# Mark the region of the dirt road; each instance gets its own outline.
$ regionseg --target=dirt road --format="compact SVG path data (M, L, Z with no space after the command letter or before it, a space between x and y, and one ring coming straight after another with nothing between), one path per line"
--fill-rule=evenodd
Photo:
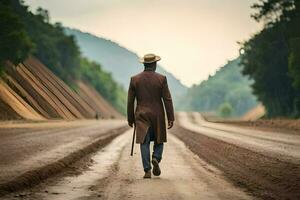
M186 129L220 140L246 148L259 153L278 158L282 160L294 163L300 163L300 135L280 133L281 132L270 132L244 128L221 124L207 122L201 117L200 113L191 113L189 114L182 112L178 114L178 121L180 122L180 126Z
M186 148L184 144L172 135L169 136L169 141L166 146L164 154L164 159L161 164L162 172L161 176L146 180L142 178L143 174L138 146L136 145L135 153L133 157L129 157L130 149L131 130L118 137L109 145L92 157L93 162L89 169L84 171L78 176L72 176L60 177L31 190L16 195L4 197L7 199L15 199L20 197L30 199L60 200L77 199L83 200L104 199L173 199L229 199L253 199L224 179L222 172L206 163Z
M0 193L11 190L34 184L54 174L76 160L95 147L106 143L118 134L114 132L121 128L126 127L124 120L92 120L86 121L57 121L37 123L4 123L0 124Z
M0 198L10 200L28 199L33 200L58 200L135 199L229 199L253 199L257 198L264 199L300 199L300 189L299 135L276 132L269 132L206 122L198 113L179 113L175 126L168 135L168 142L165 147L163 158L161 165L162 173L160 177L154 177L150 180L144 180L142 166L140 157L139 146L135 145L135 153L133 157L129 157L132 130L127 131L116 138L105 147L93 154L88 154L84 159L65 168L64 172L46 180L37 186L7 195ZM11 129L10 124L2 124L6 131L0 130L0 134L4 139L2 145L15 143L21 146L21 150L15 150L16 145L6 147L13 152L19 163L29 162L25 159L20 159L18 155L35 155L31 158L37 158L35 153L23 151L33 144L25 143L30 138L34 138L34 144L39 144L36 148L48 155L54 155L52 151L47 152L50 146L54 147L56 143L61 152L68 152L69 148L79 145L88 138L97 138L108 131L124 125L125 121L104 121L99 124L91 122L82 122L82 124L70 124L69 130L64 130L64 126L47 124L37 126L35 131L32 131L32 123L19 129ZM9 166L13 169L25 167L21 165L14 166L14 158L0 153L7 162L6 171L10 171ZM31 163L42 163L46 157L37 157L41 159ZM30 134L23 136L25 130L31 130ZM54 132L58 132L53 139L51 136ZM65 134L69 137L64 138L61 134Z
M203 120L199 114L195 113L180 113L177 116L177 125L170 131L177 136L196 154L207 162L220 169L229 180L240 187L245 188L253 195L263 199L300 199L300 142L299 134L289 134L288 132L268 131L264 131L248 128L244 128L216 123L210 123Z

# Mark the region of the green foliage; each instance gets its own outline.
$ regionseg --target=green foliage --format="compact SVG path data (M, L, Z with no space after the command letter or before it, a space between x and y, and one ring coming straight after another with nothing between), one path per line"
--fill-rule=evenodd
M210 76L207 80L198 85L194 85L193 87L188 90L187 95L182 98L180 104L182 110L198 111L205 112L214 112L218 113L220 106L226 102L232 106L231 115L234 116L239 116L243 114L256 105L257 101L250 88L251 81L247 77L242 76L240 67L239 66L239 59L235 59L237 60L231 61L219 70L214 76Z
M268 117L287 116L299 116L300 112L300 90L299 86L300 78L299 61L300 57L299 50L300 26L299 13L299 1L287 0L264 0L257 4L252 7L257 9L257 13L253 15L254 19L258 21L265 21L265 28L243 44L244 53L242 56L242 63L244 67L243 73L250 76L254 80L253 89L258 98L265 105Z
M295 114L296 116L300 116L300 37L298 38L294 38L290 40L290 45L289 64L289 73L293 81L293 86L295 90L294 109Z
M293 90L291 86L291 79L288 75L288 49L284 40L282 31L285 27L272 27L262 31L262 32L244 44L245 53L242 57L242 62L244 66L244 74L250 75L255 81L253 85L253 89L259 100L263 103L267 110L267 114L271 117L280 115L283 116L287 116L293 111ZM275 29L282 29L280 30L273 30Z
M300 21L300 10L299 12L300 7L300 3L298 0L296 7L297 10L294 13L293 19L289 21L289 27L291 27L288 35L289 41L288 40L289 50L289 74L291 77L293 81L293 86L295 90L294 109L294 115L296 116L300 116L300 25L299 27Z
M33 46L26 32L19 16L15 14L10 6L10 1L6 0L0 1L0 30L1 28L0 35L0 72L4 61L9 60L14 63L18 63L26 58L30 52Z
M222 104L221 104L219 108L219 115L225 118L231 117L233 110L233 108L230 103L226 102Z
M82 79L88 82L98 91L121 112L125 115L125 93L123 89L114 81L110 73L104 72L99 64L90 61L85 58L82 58L81 61L80 65L81 79Z
M48 11L41 8L38 8L35 14L29 11L27 7L20 0L5 0L0 2L0 26L1 30L0 49L0 60L8 59L17 63L25 59L28 54L31 53L40 60L47 66L57 75L74 89L76 89L76 80L83 79L90 83L109 101L120 111L124 113L125 107L125 91L112 79L111 75L103 71L100 65L90 62L86 59L82 58L80 51L73 36L69 36L64 33L64 28L60 23L52 24L51 25ZM34 47L31 52L31 47Z
M263 20L269 24L271 24L275 22L280 21L288 20L292 14L295 7L295 1L297 0L259 0L259 3L256 3L251 7L257 10L257 12L251 16L255 19L255 20L259 22L259 21Z
M36 14L31 13L28 9L28 7L24 5L18 0L5 0L4 16L0 18L0 19L5 22L0 24L1 30L5 30L6 34L10 36L10 40L5 39L4 45L0 44L8 53L17 57L16 62L17 63L23 60L30 53L37 57L55 73L66 82L71 83L73 78L74 79L78 78L78 73L75 69L79 67L79 59L80 53L76 43L72 37L64 34L62 26L58 24L53 25L49 23L49 12L39 7ZM29 51L30 44L30 40L33 44L34 48L32 52ZM20 51L20 53L12 48L8 47L17 47ZM23 43L19 38L23 38ZM10 58L9 58L9 60L15 60Z

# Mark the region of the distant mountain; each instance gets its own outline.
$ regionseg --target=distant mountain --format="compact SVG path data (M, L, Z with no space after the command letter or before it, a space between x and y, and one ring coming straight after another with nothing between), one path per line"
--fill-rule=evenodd
M103 38L98 37L88 33L85 33L75 29L66 28L65 31L68 35L74 35L82 52L83 55L93 61L95 61L101 64L104 70L112 73L113 78L127 89L129 83L130 77L142 71L143 67L141 63L138 62L138 57L136 54L114 42ZM183 84L170 73L166 71L159 65L157 71L167 76L169 86L171 90L176 104L177 97L184 95L187 89Z
M258 104L256 97L252 94L252 90L250 86L253 82L246 77L241 74L242 66L239 65L240 59L236 59L229 62L218 70L213 76L211 76L206 80L197 85L195 85L189 89L186 96L182 97L180 105L180 109L185 110L207 112L214 112L218 114L222 115L222 112L229 112L230 116L240 116L242 115Z

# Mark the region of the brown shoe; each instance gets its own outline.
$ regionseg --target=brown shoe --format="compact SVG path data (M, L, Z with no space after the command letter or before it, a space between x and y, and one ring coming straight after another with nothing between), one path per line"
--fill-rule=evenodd
M150 178L151 178L151 170L150 170L146 172L145 173L145 174L143 178L145 179Z
M153 168L153 172L152 170L153 174L153 175L158 176L161 174L161 169L160 171L159 163L156 158L153 158L152 160Z

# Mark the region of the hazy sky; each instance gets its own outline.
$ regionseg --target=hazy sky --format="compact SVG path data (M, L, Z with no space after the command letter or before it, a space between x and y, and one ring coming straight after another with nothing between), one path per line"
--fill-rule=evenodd
M166 69L172 73L187 86L198 83L207 78L209 74L213 74L217 69L229 60L237 57L239 46L236 41L244 41L261 28L255 21L250 18L250 15L253 11L249 8L256 0L87 0L26 0L25 2L34 10L39 6L49 10L52 22L62 22L64 25L110 39L135 52L140 56L149 53L154 53L160 55L162 59L160 63Z

